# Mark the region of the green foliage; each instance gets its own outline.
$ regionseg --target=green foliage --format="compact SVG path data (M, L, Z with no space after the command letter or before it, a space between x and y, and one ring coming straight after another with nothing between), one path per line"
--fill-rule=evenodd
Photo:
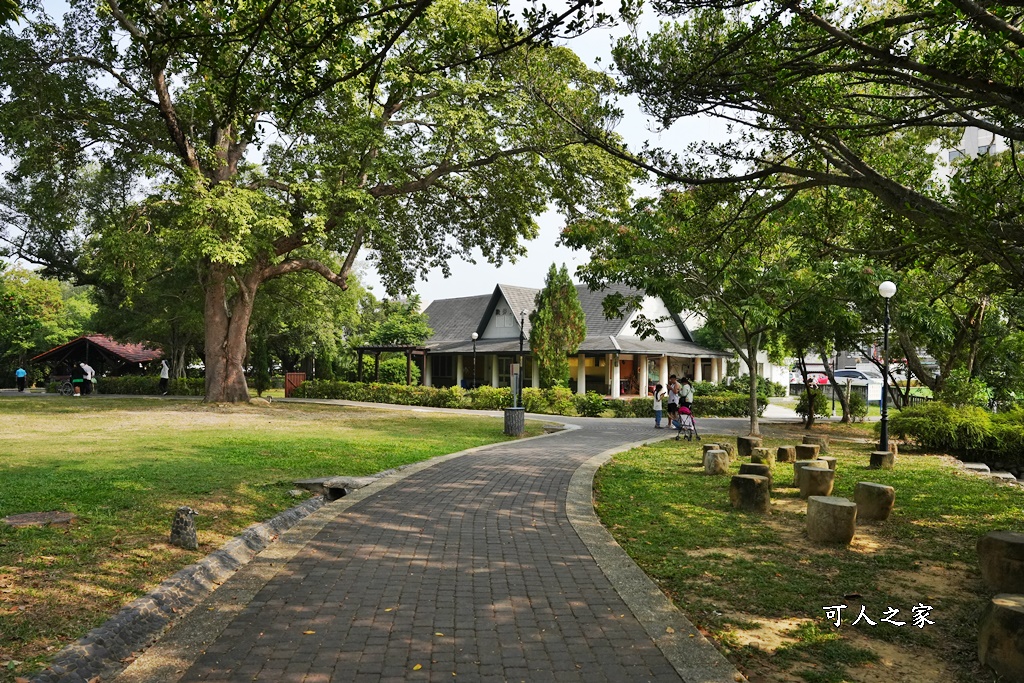
M373 315L375 319L366 335L367 344L380 346L395 345L420 345L433 334L427 323L426 315L419 312L420 300L418 296L414 296L406 301L383 301Z
M860 392L852 392L849 398L849 410L851 419L855 421L862 421L867 415L868 411L868 407L866 399Z
M610 399L606 401L607 407L613 412L613 416L617 418L626 418L633 417L632 402L633 401L620 399Z
M258 396L262 396L263 392L269 390L271 385L270 365L270 361L266 343L264 339L259 339L254 343L253 362L253 382Z
M130 375L119 377L105 377L97 378L95 385L95 393L115 395L159 395L161 392L159 388L159 376ZM185 378L183 379L171 379L168 384L168 394L178 396L203 396L205 391L205 380L201 378Z
M649 398L639 397L640 398L635 398L630 401L631 414L633 417L648 418L654 418L653 402L653 398Z
M379 366L381 383L390 384L406 384L407 374L407 366L410 372L412 385L419 383L421 373L418 367L415 363L407 364L407 359L403 356L394 356L381 361Z
M569 388L557 386L544 389L535 389L531 387L523 387L523 404L527 412L558 415L572 415L574 411L573 395Z
M699 397L695 396L691 409L697 418L704 417L750 417L750 400L748 395L733 393L718 393ZM762 415L767 405L767 399L763 396L758 396L757 403L757 416Z
M810 390L801 392L795 411L799 415L806 421L811 412L810 408L813 408L813 415L817 417L831 417L831 405L824 393L820 390L816 388L811 388Z
M565 385L571 377L568 356L575 354L586 335L586 320L575 287L564 263L559 270L553 263L547 274L544 287L536 296L535 308L530 314L529 345L539 369L541 386L546 387Z
M889 432L899 438L909 440L925 449L957 453L980 451L987 454L985 459L1011 464L1024 464L1024 411L1014 410L1003 413L993 414L974 406L954 407L939 401L932 401L921 405L905 408L889 417Z
M991 392L983 381L972 377L965 368L957 368L946 379L936 398L944 403L956 407L966 407L971 406L983 408L987 407L991 396Z
M781 385L771 382L758 376L757 381L757 392L759 396L765 397L778 395L785 396L786 392L779 394L773 392L780 390ZM725 390L738 393L748 394L750 389L750 383L751 379L749 374L745 374L734 378L731 384L727 386Z
M605 409L605 401L604 396L594 391L589 391L583 394L578 394L574 395L575 408L578 414L585 417L597 417L601 415Z

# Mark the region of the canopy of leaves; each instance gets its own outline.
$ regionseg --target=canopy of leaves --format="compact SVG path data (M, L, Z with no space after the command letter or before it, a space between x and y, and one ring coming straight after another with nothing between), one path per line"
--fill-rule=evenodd
M530 313L529 347L537 363L542 388L566 385L570 379L569 355L575 354L586 335L586 319L575 287L564 263L560 269L553 263L547 274L544 287L536 295L534 311Z

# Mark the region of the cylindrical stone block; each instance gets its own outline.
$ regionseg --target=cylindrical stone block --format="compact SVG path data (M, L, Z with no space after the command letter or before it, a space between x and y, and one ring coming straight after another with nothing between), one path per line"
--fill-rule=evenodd
M875 521L883 521L887 520L894 505L895 495L893 487L870 482L859 482L855 485L854 500L858 509L857 515L860 522Z
M977 549L982 577L989 588L996 592L1024 594L1024 533L1005 531L992 531L981 537L978 542Z
M781 446L777 449L777 462L783 463L788 462L792 462L796 460L796 451L795 446L787 445Z
M723 450L712 450L705 454L703 461L705 473L709 475L723 475L728 473L728 454Z
M726 442L724 443L719 443L719 449L726 451L729 461L732 461L736 456L736 446L730 442Z
M739 471L740 474L749 474L767 477L769 484L769 488L773 488L773 477L771 468L768 464L750 463L741 463Z
M805 499L811 496L830 496L833 489L835 472L824 465L804 467L800 473L800 497Z
M795 446L797 460L802 460L815 459L819 456L820 450L820 446L816 444L799 444Z
M737 453L738 457L750 457L753 448L762 446L762 438L759 436L748 435L750 436L741 436L737 437Z
M798 460L793 463L793 469L794 473L793 486L799 489L801 478L801 470L805 467L811 466L815 467L821 464L816 458L811 460Z
M172 521L172 525L170 535L170 544L189 550L198 550L197 533L194 518L197 513L191 508L187 506L181 506L176 511Z
M818 456L817 460L826 464L832 470L836 470L837 458L833 456Z
M722 450L717 443L706 443L702 445L702 453L705 454L712 450Z
M769 482L767 477L750 474L740 474L732 477L730 488L730 501L734 508L750 511L764 513L770 511L770 489Z
M804 435L802 440L803 444L811 444L820 445L820 454L827 454L829 451L829 437L825 435Z
M890 451L873 451L870 455L869 469L893 469L895 462L895 455Z
M511 436L522 436L525 428L525 409L521 407L515 408L504 408L504 434Z
M826 496L812 496L808 498L807 518L806 522L808 537L813 541L822 543L849 544L855 533L857 510L856 504L845 498Z
M1003 593L995 596L986 608L979 623L978 649L980 662L990 667L1008 683L1024 683L1024 595Z
M775 454L772 449L763 447L753 447L750 462L770 465L774 465L775 461Z

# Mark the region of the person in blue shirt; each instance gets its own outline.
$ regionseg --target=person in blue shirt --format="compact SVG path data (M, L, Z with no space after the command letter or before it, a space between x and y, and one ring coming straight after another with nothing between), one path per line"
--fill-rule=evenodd
M16 374L17 387L19 392L24 392L26 388L27 376L27 372L20 366L16 371L15 376Z

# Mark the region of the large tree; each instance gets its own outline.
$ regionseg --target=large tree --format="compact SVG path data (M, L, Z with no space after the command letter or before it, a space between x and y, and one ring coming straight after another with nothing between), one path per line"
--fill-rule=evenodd
M530 322L529 343L532 354L537 364L542 388L567 384L570 377L568 356L576 353L586 336L586 319L575 287L564 263L560 269L554 263L549 268L544 287L535 296L535 307L529 317ZM585 371L581 366L579 372Z
M392 291L408 291L418 274L478 250L497 263L522 253L521 239L537 234L533 218L552 202L568 216L599 211L627 197L629 176L550 111L550 103L601 126L616 115L600 98L608 79L587 70L569 50L532 44L569 15L575 29L582 28L590 2L571 4L563 15L531 14L535 22L524 30L478 0L423 0L393 4L371 0L342 6L325 0L233 2L144 3L109 1L73 3L64 20L56 23L28 2L25 21L0 33L0 151L12 160L0 196L6 241L20 257L85 282L118 277L136 287L155 261L191 269L202 288L207 401L247 401L244 367L247 336L257 292L271 279L311 270L343 289L359 252L365 249Z
M973 261L977 256L999 268L1007 285L1018 289L1024 280L1024 180L1017 148L1024 139L1024 91L1018 86L1024 77L1022 14L1017 4L952 0L837 3L824 0L657 0L653 8L669 20L650 35L635 34L620 41L613 53L624 91L637 95L645 112L666 127L699 113L729 121L730 139L696 143L687 151L649 149L636 156L622 152L666 179L693 184L728 182L786 203L803 192L827 186L846 188L866 200L876 200L906 225L902 230L882 229L866 248L873 255L898 257L911 249L924 252L940 250ZM964 127L980 128L983 138L952 164L953 176L947 183L934 168L950 160L935 153L959 146ZM1010 152L993 156L989 143L999 138L1009 141ZM913 147L917 161L907 165L908 155L888 151ZM589 134L598 141L604 133L590 128Z

